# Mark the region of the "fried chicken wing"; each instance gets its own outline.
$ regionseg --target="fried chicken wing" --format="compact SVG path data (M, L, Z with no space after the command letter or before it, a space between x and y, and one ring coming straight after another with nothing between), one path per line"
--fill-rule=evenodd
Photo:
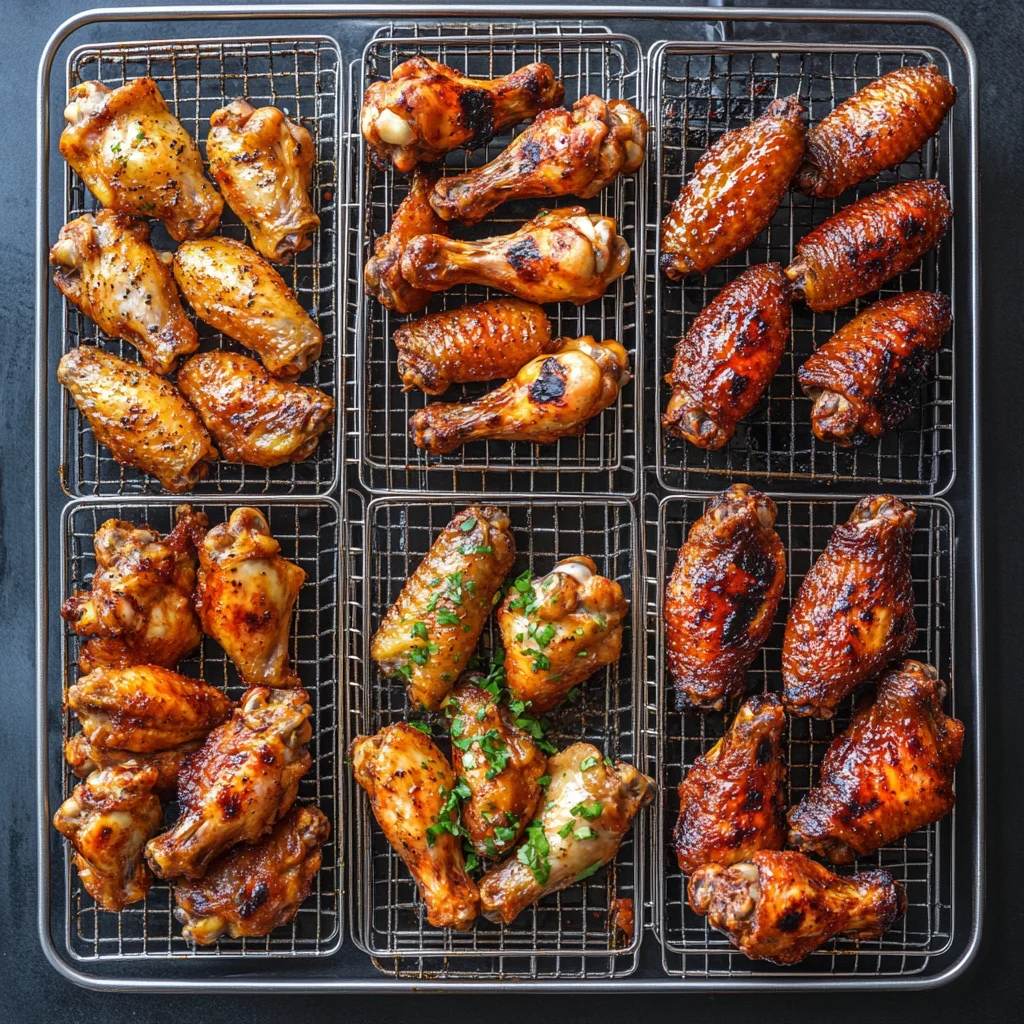
M370 654L385 674L405 678L411 703L432 710L438 708L464 669L478 642L492 608L493 600L515 559L515 546L508 515L494 506L473 506L460 511L436 538L431 549L407 581L396 601L389 609L371 641Z
M154 792L165 795L176 795L178 776L185 759L202 745L202 739L193 740L167 750L144 754L108 748L91 743L83 732L68 740L64 748L65 759L74 774L80 778L88 778L93 772L112 767L123 767L137 772L151 768L156 771L156 780L152 786Z
M902 501L886 494L861 498L847 522L836 527L826 547L804 579L787 619L782 654L784 703L789 714L830 719L845 696L909 651L916 634L910 554L916 512Z
M129 216L160 218L175 241L208 235L217 227L223 208L223 199L204 176L202 160L197 144L169 109L154 80L139 77L112 91L98 81L86 82L71 88L64 116L68 123L61 134L59 148L64 158L103 206Z
M679 554L666 590L664 606L665 644L668 669L682 706L702 710L719 709L744 690L747 669L768 637L785 582L786 558L784 547L773 527L778 509L771 499L746 484L735 484L710 502L703 516L693 524Z

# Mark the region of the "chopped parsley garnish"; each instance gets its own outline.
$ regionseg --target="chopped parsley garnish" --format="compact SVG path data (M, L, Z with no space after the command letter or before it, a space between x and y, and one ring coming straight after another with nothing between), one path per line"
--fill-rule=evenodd
M439 625L458 625L462 622L458 615L446 608L438 609L436 618Z
M606 755L605 755L603 759L605 765L609 767L614 767L614 763L612 759Z
M565 698L568 703L573 704L579 699L581 691L579 686L575 686L567 693Z
M452 732L453 738L453 746L462 751L469 751L474 744L478 745L481 752L489 764L486 774L486 779L493 779L504 770L508 763L510 755L506 746L498 742L499 736L497 729L493 728L478 736L456 736L454 728Z
M576 823L574 819L570 819L562 828L558 830L558 835L563 838L567 838L574 828Z
M477 523L476 517L470 517L461 524L460 529L462 532L467 533L473 530Z
M588 756L581 761L579 768L581 772L587 771L598 765L600 761L598 757Z
M489 545L462 545L459 550L461 554L465 555L484 554L493 554L493 547Z
M573 832L574 838L578 840L586 840L598 838L598 833L588 825L584 825Z
M551 623L547 623L539 628L531 627L531 634L534 638L540 647L546 647L555 636L557 631Z
M503 844L507 844L514 840L516 836L516 828L501 826L496 826L494 830L496 839Z
M416 621L413 625L412 630L410 635L415 638L426 640L428 637L428 633L426 625L423 621Z
M589 820L593 820L599 817L603 810L603 803L596 800L588 804L581 802L576 805L571 809L570 813L575 816L579 816Z
M517 852L517 860L527 866L537 883L542 886L547 884L550 874L550 863L547 858L550 851L550 845L545 835L542 820L534 819L527 828L526 832L527 838L526 842L520 845Z
M520 651L521 656L532 658L531 669L534 673L550 668L550 659L538 649L525 648Z
M432 729L430 723L423 721L409 721L408 724L412 727L418 730L428 736L432 736Z
M473 872L478 868L480 862L475 852L470 846L467 850L465 845L464 847L465 857L465 868L467 872Z
M577 658L584 658L588 657L589 652L586 650L582 650L576 653Z
M465 836L467 832L460 822L459 805L460 799L467 799L473 795L464 778L460 777L450 792L444 786L440 786L440 794L445 800L439 812L437 821L426 829L426 835L428 846L433 846L439 836L446 832L456 836Z
M485 837L484 844L486 854L491 857L498 857L498 851L495 843L493 837Z
M527 569L516 578L513 585L518 594L508 603L508 610L513 611L521 609L528 615L540 605L532 583L532 573L531 569Z
M478 709L475 716L477 722L482 722L486 716L487 712L487 707L485 706Z
M537 780L537 784L542 787L546 787L550 784L551 780L551 775L544 775Z
M603 866L599 861L581 870L575 877L574 881L580 881L590 877Z

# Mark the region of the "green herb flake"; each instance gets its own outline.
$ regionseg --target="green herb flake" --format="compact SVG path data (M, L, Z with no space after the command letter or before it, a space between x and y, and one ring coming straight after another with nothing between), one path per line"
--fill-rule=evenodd
M593 820L599 817L603 810L603 803L596 800L588 804L581 802L576 805L572 808L570 813L588 820Z
M471 517L464 521L460 526L460 530L465 533L471 532L477 524L477 517Z
M550 863L547 858L550 851L550 845L545 835L542 820L534 819L526 829L527 841L519 846L517 853L517 860L527 866L537 883L542 886L546 885L550 876Z
M575 877L574 881L581 881L591 876L603 866L599 861L581 870Z
M551 780L551 775L544 775L537 780L537 784L542 787L546 787L550 784Z
M580 762L579 770L582 772L586 772L596 766L600 763L600 759L589 755Z
M588 825L584 825L574 831L573 834L574 838L578 840L590 840L598 838L598 833Z
M574 819L570 819L562 828L558 830L558 835L563 838L567 838L572 831L576 823Z
M426 640L428 636L428 633L426 625L423 621L416 621L413 625L412 630L410 635L415 638Z
M460 617L446 608L442 608L437 611L436 619L439 625L447 626L448 625L459 625L461 621Z
M420 721L409 721L408 724L419 731L428 736L432 736L432 730L431 726L428 722Z

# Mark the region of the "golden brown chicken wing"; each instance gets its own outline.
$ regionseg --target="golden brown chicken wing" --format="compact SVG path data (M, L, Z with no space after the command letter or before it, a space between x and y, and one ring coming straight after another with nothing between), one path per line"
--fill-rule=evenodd
M158 774L152 788L157 794L176 795L178 776L186 758L201 746L202 739L193 740L167 750L144 754L108 748L91 743L83 732L68 740L64 748L65 759L74 774L80 778L88 778L93 772L112 767L123 767L137 772L151 767Z

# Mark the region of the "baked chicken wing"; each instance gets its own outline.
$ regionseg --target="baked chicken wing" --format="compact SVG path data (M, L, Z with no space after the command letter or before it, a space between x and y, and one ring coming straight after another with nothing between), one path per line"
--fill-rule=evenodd
M64 748L65 759L74 774L80 778L87 778L94 772L113 767L123 767L137 772L150 768L156 770L157 776L152 788L155 793L166 795L175 795L177 790L178 776L186 758L201 746L202 739L193 740L167 750L144 754L104 747L90 742L83 732L68 740Z

